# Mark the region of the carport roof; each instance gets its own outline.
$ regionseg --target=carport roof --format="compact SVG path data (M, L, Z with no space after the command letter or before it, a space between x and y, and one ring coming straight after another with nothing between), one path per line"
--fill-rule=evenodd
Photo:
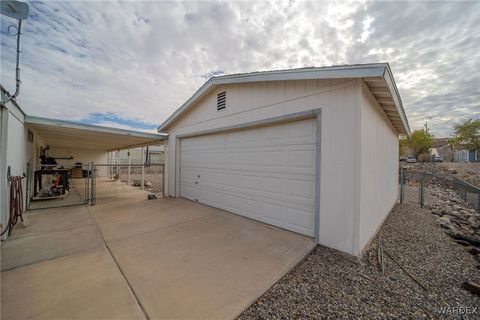
M143 132L94 125L62 120L31 116L25 115L25 122L26 126L35 130L45 143L52 146L63 147L102 150L112 150L132 148L158 144L167 138L166 134L147 133Z
M226 84L271 81L294 80L325 79L352 79L359 78L364 80L373 95L393 125L400 134L410 134L410 129L400 96L393 77L390 67L388 63L374 63L370 64L363 64L321 67L313 67L293 69L255 72L227 75L212 77L201 87L179 108L165 121L158 127L157 132L165 131L188 110L193 106L196 101L210 92L215 86Z

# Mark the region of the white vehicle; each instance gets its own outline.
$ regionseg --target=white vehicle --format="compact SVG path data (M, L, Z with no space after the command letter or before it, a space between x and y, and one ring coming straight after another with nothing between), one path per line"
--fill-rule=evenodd
M409 154L406 158L405 162L408 163L416 163L417 161L418 160L414 157L416 156L410 155Z

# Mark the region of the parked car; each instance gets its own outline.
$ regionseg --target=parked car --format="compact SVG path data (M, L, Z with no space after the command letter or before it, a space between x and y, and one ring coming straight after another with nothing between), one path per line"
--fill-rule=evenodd
M405 162L406 161L406 157L402 156L403 157L400 157L399 161L401 162Z
M417 161L418 160L414 157L416 156L410 155L409 154L406 158L405 162L408 163L416 163Z
M444 158L441 156L434 156L434 162L444 162Z

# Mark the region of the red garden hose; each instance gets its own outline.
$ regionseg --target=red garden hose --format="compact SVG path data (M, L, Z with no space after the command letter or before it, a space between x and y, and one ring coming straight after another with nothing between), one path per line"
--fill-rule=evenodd
M19 217L23 223L23 215L22 217L23 211L23 204L22 187L21 180L25 177L19 176L11 176L10 179L10 212L9 219L7 223L7 227L1 233L3 236L8 230L8 235L10 235L14 227L18 221Z

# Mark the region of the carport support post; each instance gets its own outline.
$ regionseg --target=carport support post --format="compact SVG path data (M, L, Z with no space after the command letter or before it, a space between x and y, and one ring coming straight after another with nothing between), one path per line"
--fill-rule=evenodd
M120 176L119 170L120 154L120 149L117 149L116 158L116 162L117 166L116 167L116 178L117 180Z
M91 163L88 163L87 168L86 166L87 171L87 175L86 192L89 206L92 202L92 194L91 190L92 186L92 173Z
M108 151L107 154L107 164L108 176L111 180L112 176L112 170L111 166L112 162L112 156L110 151Z
M90 205L93 206L96 204L96 174L94 164L92 161L89 165L88 175L90 179Z
M163 194L165 198L169 197L168 186L168 163L169 165L168 159L168 140L166 140L167 142L164 142L164 158L163 177ZM480 193L479 196L480 198Z
M142 147L141 150L142 167L141 168L141 189L144 190L144 186L145 170L145 162L143 161L144 157L144 147Z
M128 171L127 176L128 186L132 185L131 184L131 176L130 172L131 168L131 164L130 149L128 149Z

